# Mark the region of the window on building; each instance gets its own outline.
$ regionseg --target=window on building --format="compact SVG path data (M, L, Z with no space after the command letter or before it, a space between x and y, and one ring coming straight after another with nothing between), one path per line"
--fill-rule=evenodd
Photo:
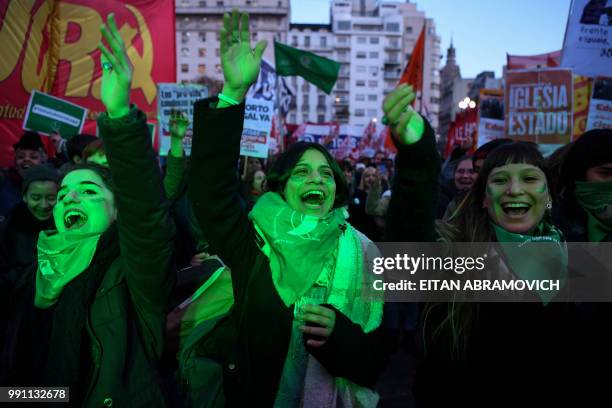
M182 34L181 39L182 44L184 44L188 43L190 34L188 33L190 32L186 32Z
M295 47L299 46L298 45L298 37L294 35L293 37L292 35L292 41L291 45Z
M206 57L206 49L204 48L199 48L198 51L198 55L201 59L202 58Z
M357 51L356 58L359 59L364 59L368 56L367 55L365 51L359 51L358 53Z
M181 73L188 73L189 71L189 65L187 64L181 64Z
M376 94L369 94L368 97L368 101L377 101L378 95Z
M342 90L346 89L346 81L344 80L338 80L336 84L337 88L337 89Z
M217 73L221 73L222 72L222 68L220 64L217 64L215 68L215 69Z
M439 84L434 82L432 82L431 85L431 89L434 90L439 90L440 88Z
M378 112L377 111L376 109L368 109L367 112L368 117L373 118L375 118L376 117Z
M392 47L399 47L399 40L394 38L389 40L389 45Z
M307 94L303 94L302 105L308 106L309 102L309 95Z
M370 58L379 58L379 53L377 52L370 52L369 55Z
M428 35L434 35L435 33L435 31L433 27L429 27L427 31L428 31Z
M357 44L365 44L366 42L366 37L357 37Z
M375 66L369 66L368 69L369 73L374 75L378 75L377 74L379 70L379 67Z
M323 36L321 37L320 38L320 47L325 48L327 47L327 37Z
M338 53L338 57L340 61L346 61L348 57L348 52L346 51L339 51Z
M356 82L356 86L359 87L364 87L365 85L365 80L357 80Z
M356 94L356 101L365 101L365 94Z
M338 43L341 44L347 44L349 40L349 37L345 36L337 36L336 38Z
M302 85L301 90L302 88L302 92L308 92L309 88L309 84L305 82Z
M351 22L349 21L338 21L337 24L337 29L340 30L350 30L351 28Z
M306 48L310 47L310 36L305 36L304 39L304 45Z
M189 50L191 50L187 47L182 47L181 50L181 56L184 57L188 57L189 55Z
M396 22L391 22L386 24L386 31L393 32L399 32L400 30L400 24Z
M368 86L371 87L377 87L378 85L378 81L374 80L369 80L368 82Z
M289 116L289 123L295 124L297 121L296 122L297 117L296 119L296 115L295 113L291 113Z
M361 65L357 65L359 66L356 66L356 72L359 73L365 73L366 71L366 66Z
M326 96L324 95L318 95L318 99L317 104L320 106L324 106L326 103Z
M198 64L198 74L201 75L205 75L206 71L206 65L204 64Z
M407 26L406 28L406 32L409 34L411 34L413 31L413 27L411 26Z
M355 116L358 117L364 117L365 115L365 110L363 109L356 109L355 112Z
M215 55L216 57L220 57L220 50L221 49L217 48L215 50Z
M370 37L369 41L371 45L372 44L379 44L380 39L377 37Z
M218 7L223 7L224 5L224 1L222 0L217 0L216 4L217 4Z
M199 35L200 41L205 42L206 40L206 32L199 32Z
M206 8L207 6L206 1L199 1L199 7L202 8Z
M317 117L317 119L318 123L322 123L325 122L325 115L323 114L319 114Z
M434 104L438 104L440 103L440 99L436 97L431 97L430 100L431 103Z

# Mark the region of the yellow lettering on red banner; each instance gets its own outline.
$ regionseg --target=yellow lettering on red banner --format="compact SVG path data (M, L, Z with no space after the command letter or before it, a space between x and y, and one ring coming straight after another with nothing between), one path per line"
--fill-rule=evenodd
M23 48L22 47L30 21L30 12L35 0L25 0L19 2L15 1L9 2L7 11L4 18L4 22L0 28L0 43L3 47L2 56L0 59L0 82L5 80L13 72Z
M33 18L30 33L26 47L24 60L22 66L22 85L25 90L29 92L34 89L43 89L43 84L48 75L49 53L42 54L42 62L38 70L41 54L41 46L48 19L52 11L52 2L46 0L37 11Z
M100 15L96 10L89 7L74 4L60 3L59 36L62 42L60 47L59 58L70 63L70 74L66 88L66 96L79 97L87 97L94 72L95 62L91 54L96 50L101 39L100 27L102 23L102 19ZM79 26L80 32L80 36L77 41L69 43L64 42L68 31L68 27L71 23Z

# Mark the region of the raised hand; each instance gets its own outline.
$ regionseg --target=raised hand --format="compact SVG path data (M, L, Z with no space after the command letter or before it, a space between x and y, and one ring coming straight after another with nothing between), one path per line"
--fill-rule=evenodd
M407 145L415 143L421 138L424 132L424 119L409 105L414 101L416 94L410 85L402 84L388 95L383 102L383 109L385 117L383 119L384 123L388 124L397 140L401 143Z
M102 74L101 98L110 118L115 118L127 115L129 112L129 96L132 79L132 67L128 57L124 43L120 35L116 25L114 14L112 13L108 16L107 23L101 26L101 32L104 38L110 47L110 52L101 41L99 47L101 54Z
M178 139L182 141L185 136L187 128L189 125L189 120L183 112L172 110L170 114L169 127L170 133L170 137L174 139Z
M235 8L231 14L226 13L223 18L223 26L220 31L220 44L221 60L225 82L222 93L227 96L240 102L243 100L251 84L255 82L259 73L262 56L267 45L267 41L259 41L253 50L250 45L249 18L247 13L240 13Z

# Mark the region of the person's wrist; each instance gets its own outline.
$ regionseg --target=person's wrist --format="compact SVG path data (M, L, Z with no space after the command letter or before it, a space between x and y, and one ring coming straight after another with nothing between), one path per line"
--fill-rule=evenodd
M248 88L244 89L238 88L232 88L226 85L225 84L221 92L224 95L240 103L242 103L245 98Z
M114 119L123 117L128 115L130 111L130 107L131 106L127 105L111 109L107 109L107 111L109 118Z

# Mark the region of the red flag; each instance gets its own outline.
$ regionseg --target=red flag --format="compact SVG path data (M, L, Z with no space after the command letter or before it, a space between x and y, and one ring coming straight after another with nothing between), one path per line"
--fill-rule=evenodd
M414 47L411 57L397 85L400 85L406 83L412 86L415 91L421 91L423 87L423 74L424 62L425 40L425 33L426 27L424 25L422 30Z
M424 58L425 44L425 35L426 27L424 25L416 43L409 61L400 78L398 86L405 83L411 85L415 92L422 91L423 85ZM396 149L392 142L390 129L387 126L384 145L384 147L393 153L396 153ZM416 97L413 102L413 106L416 101Z

